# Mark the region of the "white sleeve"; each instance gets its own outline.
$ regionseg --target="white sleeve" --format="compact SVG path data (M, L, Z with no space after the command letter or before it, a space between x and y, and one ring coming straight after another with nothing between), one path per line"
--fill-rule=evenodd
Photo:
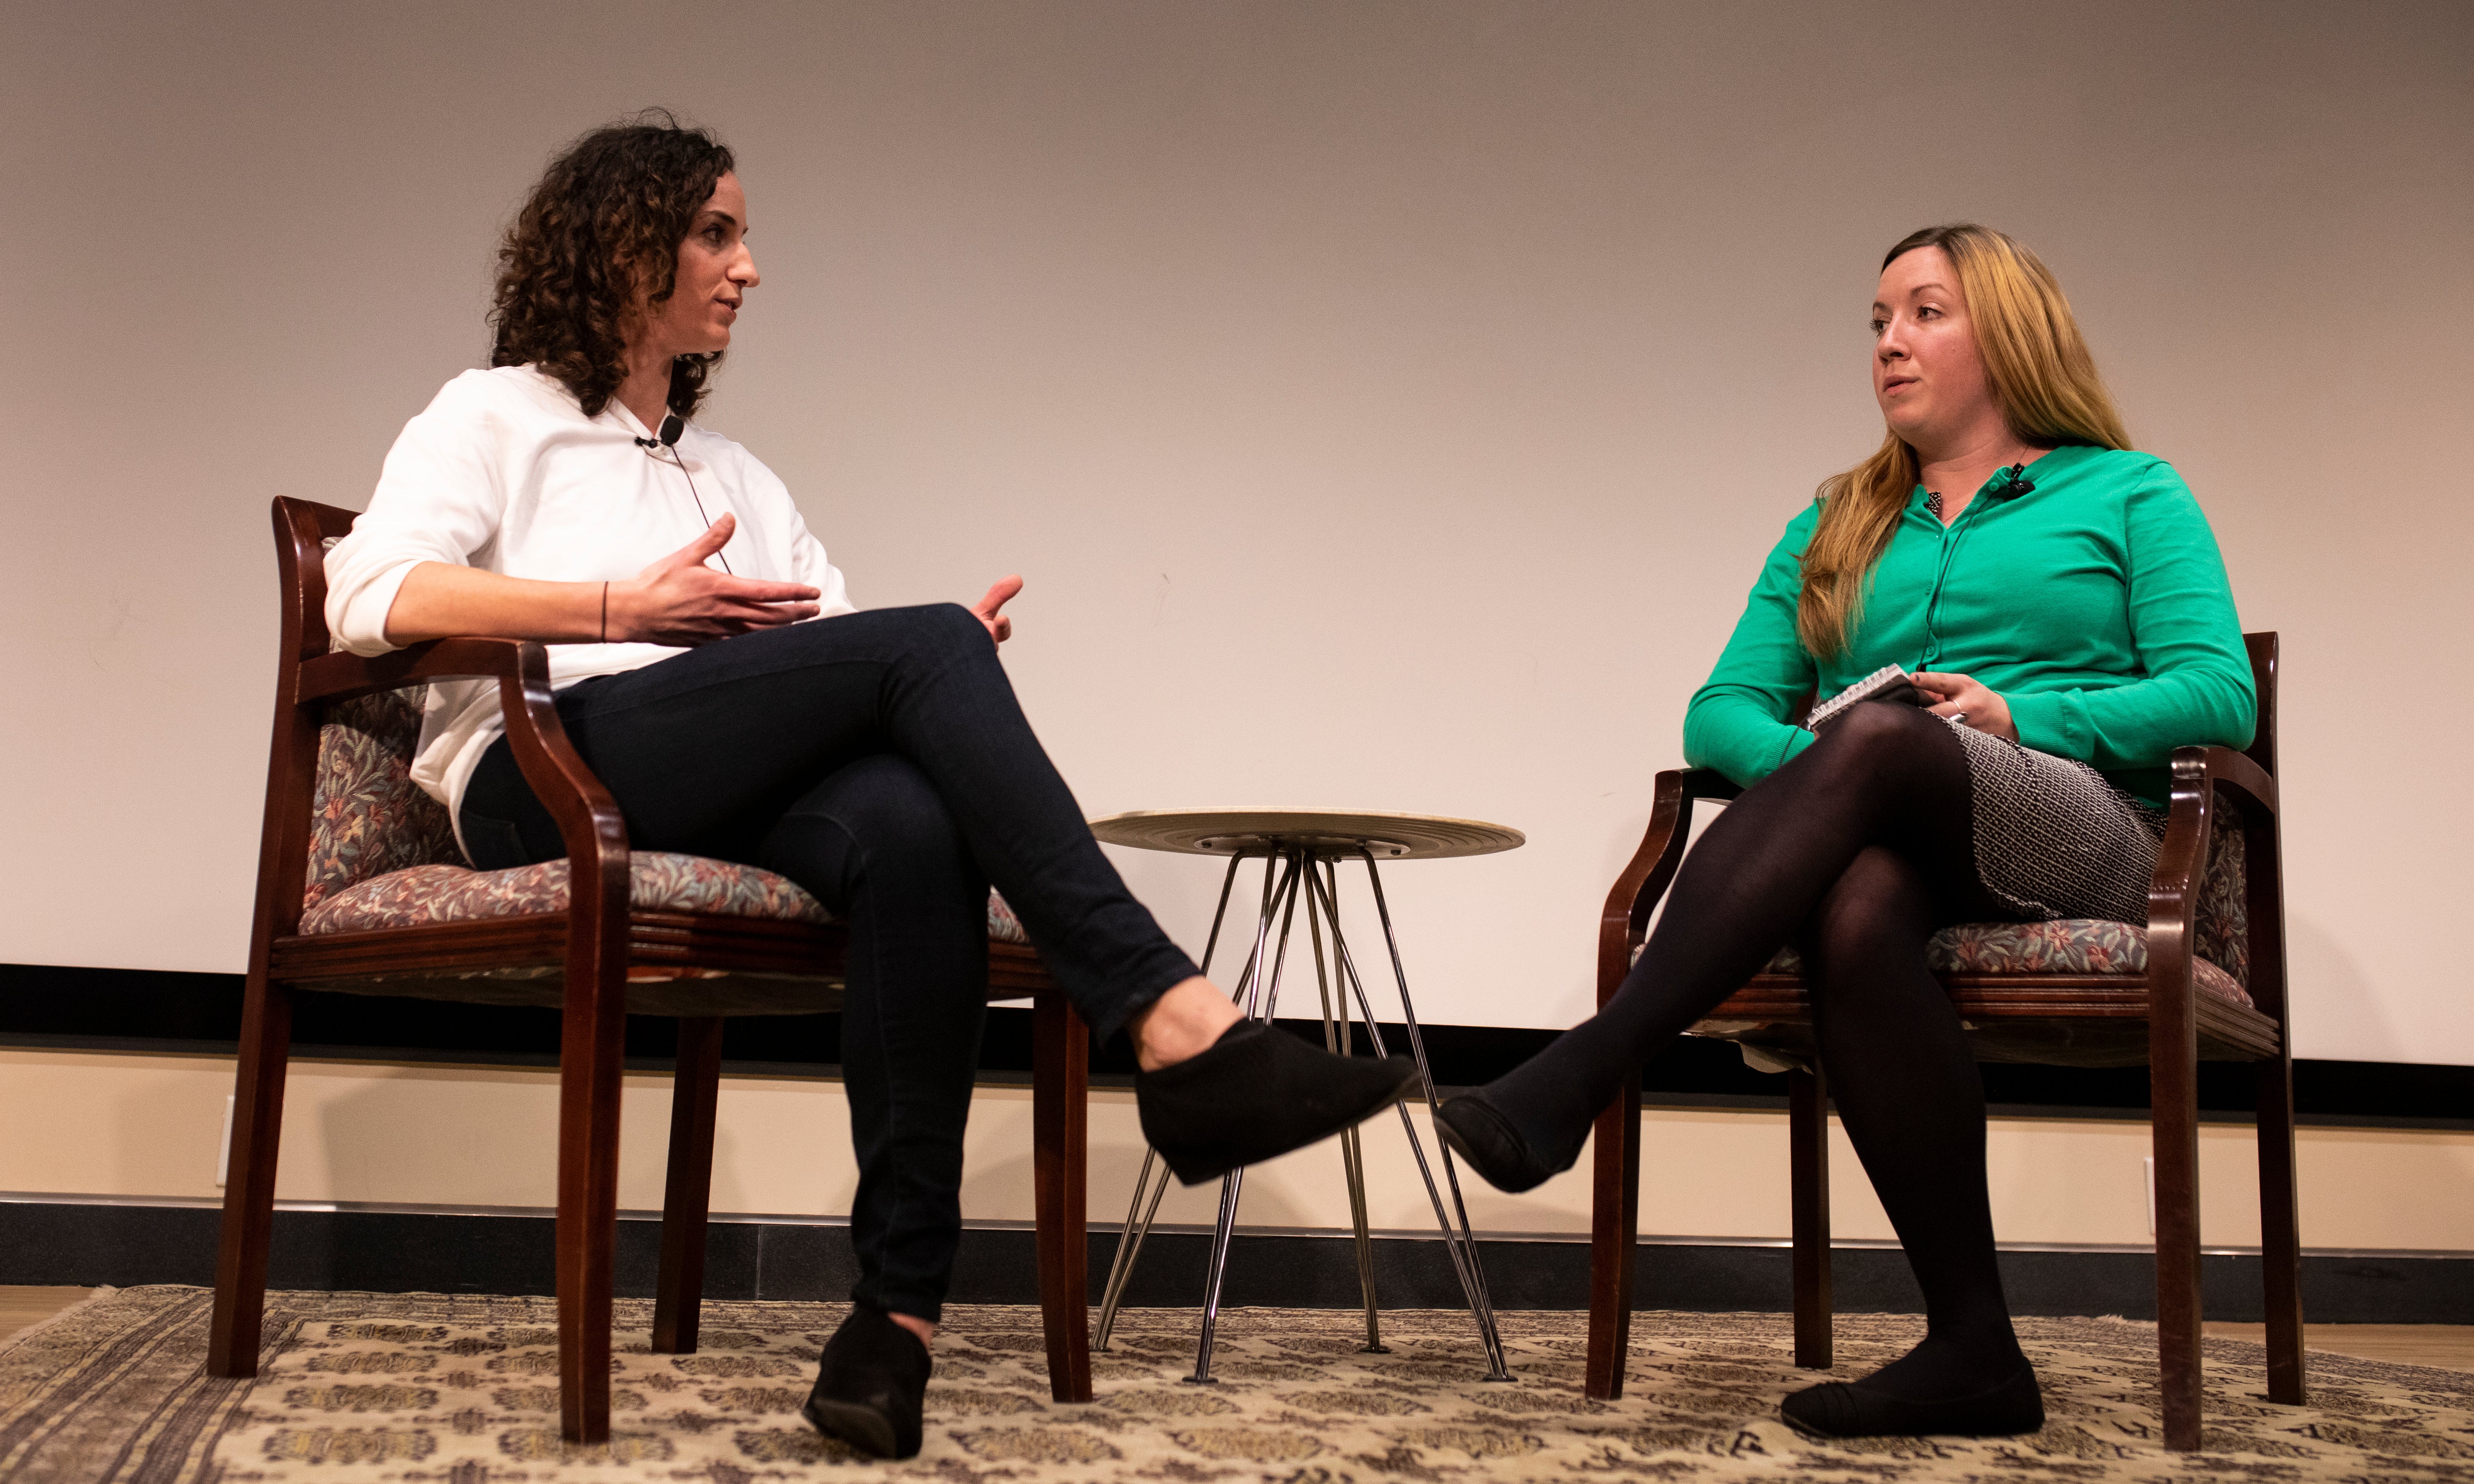
M844 577L829 559L825 547L808 528L785 483L767 467L740 449L742 484L753 493L761 489L787 512L788 580L815 587L819 592L817 618L829 618L858 611L848 595Z
M816 588L820 594L818 618L827 618L857 612L856 606L849 598L843 575L828 559L825 547L805 526L803 521L795 531L792 556L794 575L792 579Z
M409 422L389 452L372 500L348 536L327 553L327 591L325 611L330 633L352 653L373 657L399 647L386 639L386 621L402 581L413 568L426 561L461 566L497 535L504 506L497 454L504 435L496 416L449 384L426 409Z

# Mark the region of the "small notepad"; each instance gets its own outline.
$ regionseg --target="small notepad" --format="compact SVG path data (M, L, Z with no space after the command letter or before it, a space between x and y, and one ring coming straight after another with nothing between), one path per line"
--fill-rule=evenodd
M1912 704L1920 703L1910 676L1900 665L1894 663L1877 670L1815 706L1803 723L1807 729L1815 731L1857 703L1870 699L1897 700Z

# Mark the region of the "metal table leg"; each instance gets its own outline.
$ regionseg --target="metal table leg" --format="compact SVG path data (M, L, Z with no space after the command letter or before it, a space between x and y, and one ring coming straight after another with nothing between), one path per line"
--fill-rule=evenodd
M1337 862L1306 847L1282 847L1267 853L1252 952L1231 993L1249 1018L1270 1021L1274 1013L1298 897L1304 895L1328 1049L1349 1049L1348 1008L1353 998L1378 1058L1389 1053L1342 930L1337 901ZM1511 1380L1453 1160L1438 1139L1445 1182L1439 1188L1406 1101L1398 1106L1400 1118L1455 1271L1471 1309L1488 1363L1487 1380ZM1170 1173L1148 1149L1104 1295L1094 1348L1105 1350L1133 1265L1168 1187ZM1208 1384L1226 1260L1242 1191L1243 1169L1224 1177L1213 1238L1195 1372L1187 1381ZM1361 1142L1354 1128L1342 1135L1344 1164L1351 1204L1353 1234L1367 1316L1367 1350L1382 1354ZM1430 1117L1438 1097L1372 852L1360 848L1354 852L1366 864ZM1219 939L1240 856L1232 856L1203 961L1205 972ZM1332 946L1327 969L1322 942L1325 927ZM1336 980L1340 995L1336 1017L1330 994ZM1275 939L1271 931L1275 915L1281 924ZM1448 1212L1443 1197L1447 1186L1451 1199Z
M1366 1341L1361 1352L1381 1354L1390 1352L1380 1340L1379 1317L1364 1177L1364 1164L1359 1131L1353 1126L1340 1134L1346 1185L1350 1203L1354 1244L1366 1318ZM1327 1051L1340 1055L1352 1054L1347 997L1341 995L1336 1018L1322 942L1320 892L1310 892L1308 902L1308 924L1315 954L1318 988Z
M1486 1380L1510 1381L1491 1302L1448 1148L1437 1141L1452 1201L1453 1213L1447 1213L1406 1101L1397 1107L1404 1131L1478 1330L1489 1365ZM1359 857L1365 861L1390 952L1410 1041L1430 1113L1439 1102L1428 1059L1415 1015L1385 899L1370 851L1359 850ZM1336 863L1327 881L1318 876L1315 885L1333 931L1334 952L1346 983L1355 996L1377 1056L1388 1055L1373 1012L1339 925Z
M1195 1372L1186 1380L1198 1384L1208 1384L1225 1274L1245 1172L1242 1166L1223 1178L1221 1199L1212 1239ZM1282 852L1286 866L1273 899L1282 920L1277 939L1268 961L1259 953L1243 1013L1249 1019L1270 1020L1275 1009L1298 899L1300 874L1312 874L1308 857L1301 852ZM1258 926L1258 943L1269 927L1269 911ZM1272 866L1267 859L1267 880Z

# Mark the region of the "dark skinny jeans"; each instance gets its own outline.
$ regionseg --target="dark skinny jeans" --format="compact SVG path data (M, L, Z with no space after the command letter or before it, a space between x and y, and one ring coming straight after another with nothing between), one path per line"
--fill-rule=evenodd
M850 931L841 1058L861 1177L851 1216L861 1301L935 1321L958 1243L962 1146L986 998L985 896L991 882L1002 891L1073 1003L1102 1038L1197 969L1126 888L1025 718L988 634L967 608L950 604L863 612L739 636L622 674L588 679L560 692L556 704L570 741L620 805L632 845L757 864L811 890ZM462 798L460 823L475 864L494 869L565 857L565 844L501 739L485 753Z

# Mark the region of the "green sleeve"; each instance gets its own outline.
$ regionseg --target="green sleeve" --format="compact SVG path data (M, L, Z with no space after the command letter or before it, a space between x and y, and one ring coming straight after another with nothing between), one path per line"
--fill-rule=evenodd
M2143 678L2108 687L2025 693L2005 697L2024 745L2050 754L2084 761L2107 772L2162 767L2177 746L2217 744L2244 748L2252 740L2257 700L2233 596L2214 535L2194 496L2171 467L2158 460L2125 499L2124 558L2130 635Z
M1685 723L1685 755L1689 766L1715 768L1740 786L1751 786L1778 768L1814 741L1810 733L1783 719L1815 686L1816 668L1796 635L1796 615L1801 583L1799 559L1818 518L1817 503L1790 522L1751 592L1744 612L1710 677L1689 701Z

